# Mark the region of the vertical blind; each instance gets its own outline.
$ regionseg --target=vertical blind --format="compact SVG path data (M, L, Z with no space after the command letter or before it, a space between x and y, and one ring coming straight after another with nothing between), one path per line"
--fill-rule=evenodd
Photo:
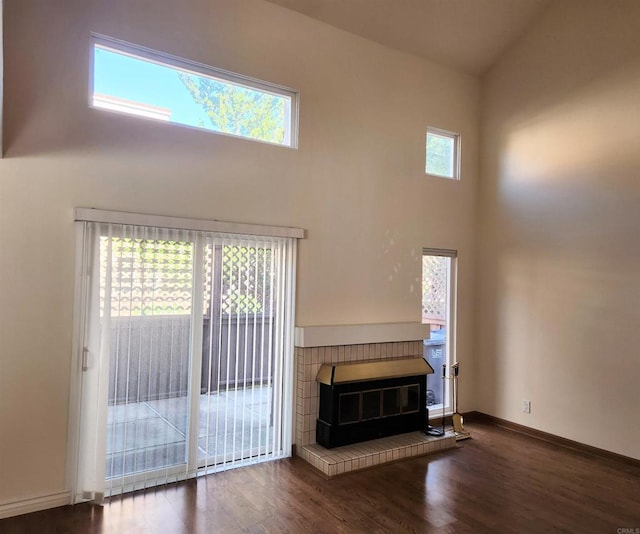
M270 237L84 221L81 225L82 238L79 341L81 382L75 500L101 501L104 497L252 463L288 456L291 446L292 351L293 301L296 240L290 237Z

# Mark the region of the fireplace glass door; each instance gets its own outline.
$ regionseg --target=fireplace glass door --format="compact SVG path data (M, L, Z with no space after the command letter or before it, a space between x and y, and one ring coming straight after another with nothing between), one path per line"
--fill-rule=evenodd
M339 424L341 425L411 413L419 412L420 384L413 384L394 387L389 387L372 390L343 393L339 395Z

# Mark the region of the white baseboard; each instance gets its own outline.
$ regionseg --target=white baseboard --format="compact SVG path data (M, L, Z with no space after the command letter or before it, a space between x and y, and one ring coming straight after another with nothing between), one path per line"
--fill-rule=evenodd
M0 519L2 519L10 517L57 507L71 504L71 495L69 491L65 491L17 501L4 502L0 502Z

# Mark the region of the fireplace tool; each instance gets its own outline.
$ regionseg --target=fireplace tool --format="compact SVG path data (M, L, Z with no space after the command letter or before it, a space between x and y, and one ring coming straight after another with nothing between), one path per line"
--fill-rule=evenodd
M453 376L454 402L454 412L452 416L452 420L454 432L457 441L467 439L471 437L470 433L464 429L462 415L457 411L458 405L458 385L459 365L457 362L452 366Z
M428 408L427 411L427 421L425 433L430 436L441 437L445 435L445 411L444 394L445 388L446 370L446 366L444 363L442 366L442 426L440 429L429 425L428 418Z

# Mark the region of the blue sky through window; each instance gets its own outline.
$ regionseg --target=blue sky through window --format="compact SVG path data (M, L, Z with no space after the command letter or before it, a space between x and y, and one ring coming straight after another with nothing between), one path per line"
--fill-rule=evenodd
M293 95L260 81L236 83L233 75L218 74L212 67L212 75L194 73L185 60L185 67L164 64L161 57L154 61L104 45L96 43L94 47L93 90L93 106L99 108L195 127L252 139L291 146L296 142L291 139Z
M94 93L106 95L171 110L170 122L178 123L192 126L211 127L209 119L204 109L194 101L190 93L179 77L175 68L160 65L140 58L135 58L95 46L94 51Z

